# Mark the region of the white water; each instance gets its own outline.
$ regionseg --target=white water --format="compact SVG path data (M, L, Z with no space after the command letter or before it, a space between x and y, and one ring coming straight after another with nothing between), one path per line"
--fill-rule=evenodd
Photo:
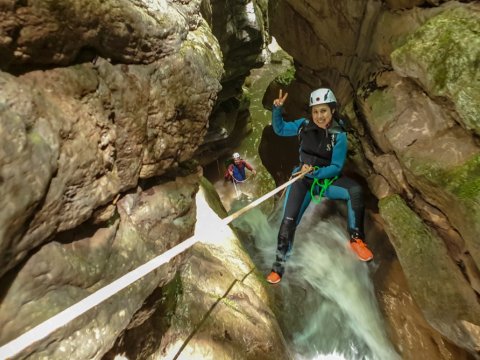
M369 273L375 270L375 263L366 264L357 260L348 247L344 217L334 214L325 218L325 205L317 205L311 204L297 230L292 254L287 264L286 272L280 284L275 286L276 298L280 309L279 320L283 331L297 359L307 360L320 359L400 359L387 338L374 294L374 290ZM269 272L275 253L279 220L268 221L267 217L257 209L253 209L234 222L235 226L249 235L250 242L247 246L258 268L265 274ZM233 202L232 211L243 205ZM282 211L278 209L277 219Z

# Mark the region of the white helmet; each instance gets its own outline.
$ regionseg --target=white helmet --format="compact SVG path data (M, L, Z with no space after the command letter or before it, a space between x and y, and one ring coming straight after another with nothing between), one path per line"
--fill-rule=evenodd
M335 96L331 90L327 88L319 88L311 93L310 98L310 106L318 105L319 104L336 103L336 99Z
M240 159L240 154L237 152L236 151L233 155L233 159L235 160Z

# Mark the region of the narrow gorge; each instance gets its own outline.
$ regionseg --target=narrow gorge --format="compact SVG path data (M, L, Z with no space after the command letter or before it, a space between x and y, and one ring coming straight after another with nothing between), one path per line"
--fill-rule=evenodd
M0 359L419 359L476 359L480 357L480 8L479 1L409 0L0 0ZM308 95L318 87L330 87L337 96L340 114L348 121L348 160L344 171L363 186L366 196L366 238L376 257L370 264L359 263L343 248L345 207L325 201L315 208L300 227L292 274L275 287L264 280L274 253L282 202L279 194L227 226L220 220L246 204L235 200L235 189L223 180L225 161L237 150L255 165L258 173L251 181L249 202L286 182L298 160L298 139L277 137L270 126L272 103L280 89L289 93L285 119L309 117ZM194 235L199 242L73 320L25 346L8 345L23 334Z

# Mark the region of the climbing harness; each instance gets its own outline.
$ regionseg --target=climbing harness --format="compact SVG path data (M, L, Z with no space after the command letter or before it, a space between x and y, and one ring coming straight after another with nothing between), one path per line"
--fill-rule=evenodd
M237 199L241 196L242 193L238 188L236 184L238 183L239 184L246 183L249 178L250 177L248 177L243 180L237 180L233 175L232 177L232 181L234 185L235 190Z
M243 180L240 180L236 179L233 175L232 178L233 182L239 183L243 183L247 182L247 179L248 181L250 177L248 177Z
M179 254L185 251L201 240L194 235L154 258L127 273L111 283L103 287L76 303L34 327L18 337L0 347L0 358L6 359L14 356L33 344L45 338L50 334L109 298L172 259ZM249 210L257 206L261 203L301 178L308 172L304 171L285 183L259 198L233 214L226 217L222 220L223 225L227 225L234 220Z
M312 199L314 203L319 204L321 201L321 199L330 185L332 185L338 178L338 176L336 176L330 179L323 179L323 183L321 183L319 179L316 178L315 177L310 189L310 194ZM293 176L294 176L302 172L300 170L299 172L293 173L290 178L291 180ZM286 188L282 193L280 197L280 201L282 199L286 191ZM317 187L320 187L320 191L318 195L315 194ZM315 166L312 170L318 170L319 166Z

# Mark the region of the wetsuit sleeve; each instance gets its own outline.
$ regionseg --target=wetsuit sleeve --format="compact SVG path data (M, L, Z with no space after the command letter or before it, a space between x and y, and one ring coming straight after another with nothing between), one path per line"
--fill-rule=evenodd
M273 104L272 113L272 123L274 131L277 135L282 136L297 136L299 128L305 120L304 118L298 119L294 121L290 122L285 122L282 116L282 107L278 107Z
M330 165L322 167L315 171L314 171L312 175L306 175L309 177L314 177L320 179L331 178L340 175L344 165L346 159L347 151L347 138L346 133L338 133L335 145L332 152L332 159Z

